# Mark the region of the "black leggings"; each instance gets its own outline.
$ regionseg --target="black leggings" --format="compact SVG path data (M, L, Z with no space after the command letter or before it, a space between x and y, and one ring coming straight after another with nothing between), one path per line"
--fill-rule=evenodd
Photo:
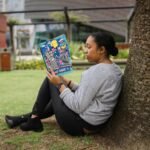
M56 119L61 129L62 129L67 133L71 135L76 136L84 135L83 127L89 130L93 130L97 129L103 125L98 126L94 126L89 124L80 118L80 116L71 110L67 107L59 96L60 92L59 91L46 77L42 84L40 89L35 103L33 107L32 114L39 116L41 120L42 119L47 118L55 114Z

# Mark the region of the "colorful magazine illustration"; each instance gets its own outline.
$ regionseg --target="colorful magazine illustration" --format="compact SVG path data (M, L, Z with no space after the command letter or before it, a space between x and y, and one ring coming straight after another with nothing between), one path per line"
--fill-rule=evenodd
M66 36L63 34L51 40L49 40L40 44L40 48L46 67L48 71L49 73L51 67L57 75L61 75L72 71L72 64L69 50L69 46L67 40L66 41Z

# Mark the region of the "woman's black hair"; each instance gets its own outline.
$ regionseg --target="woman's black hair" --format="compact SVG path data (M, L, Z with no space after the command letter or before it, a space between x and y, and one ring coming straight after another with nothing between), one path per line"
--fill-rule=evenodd
M115 45L115 41L113 37L114 36L112 36L109 34L105 32L97 32L90 35L90 37L91 35L94 39L98 47L104 46L106 50L108 55L116 56L118 53L118 49Z

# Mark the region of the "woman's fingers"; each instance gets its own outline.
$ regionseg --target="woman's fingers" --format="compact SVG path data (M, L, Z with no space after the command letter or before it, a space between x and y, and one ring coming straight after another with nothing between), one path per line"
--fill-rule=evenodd
M47 70L47 76L51 83L54 83L52 84L57 85L63 82L62 78L54 74L56 73L52 70L52 72L50 74Z
M55 73L52 68L50 68L51 74L54 75L55 75Z
M47 70L47 75L50 80L52 77L52 76Z

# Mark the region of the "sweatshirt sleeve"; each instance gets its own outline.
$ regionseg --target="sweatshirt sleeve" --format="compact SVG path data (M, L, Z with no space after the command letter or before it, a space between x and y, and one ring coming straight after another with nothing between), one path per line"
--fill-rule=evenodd
M68 88L65 89L60 95L61 98L64 102L70 109L78 114L82 113L92 102L92 101L94 98L99 87L95 85L95 80L92 75L92 77L86 78L85 78L81 81L80 85L75 92L73 92Z
M72 82L71 85L71 89L74 91L76 91L79 86L77 83Z

